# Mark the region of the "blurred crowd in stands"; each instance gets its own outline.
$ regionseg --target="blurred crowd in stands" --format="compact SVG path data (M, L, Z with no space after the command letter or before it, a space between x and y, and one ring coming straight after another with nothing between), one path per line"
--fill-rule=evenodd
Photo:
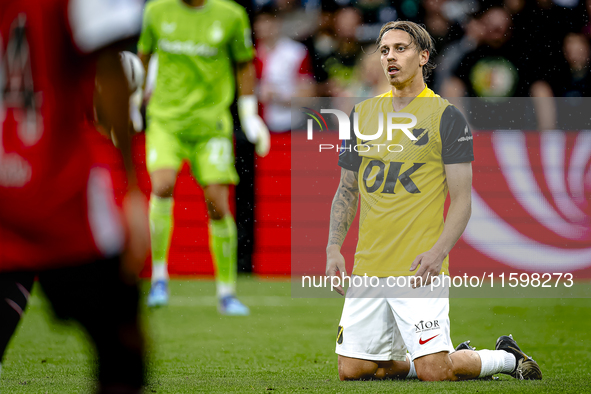
M591 0L501 0L489 1L467 0L324 0L255 0L255 2L241 2L251 14L257 51L257 72L259 80L259 99L265 106L265 119L273 131L289 130L289 113L279 108L288 108L290 96L368 97L383 93L389 89L381 69L375 43L381 26L391 20L404 19L424 24L435 40L437 68L427 84L442 96L501 97L552 96L561 97L588 96L591 91L591 80L588 67L590 52L591 24Z

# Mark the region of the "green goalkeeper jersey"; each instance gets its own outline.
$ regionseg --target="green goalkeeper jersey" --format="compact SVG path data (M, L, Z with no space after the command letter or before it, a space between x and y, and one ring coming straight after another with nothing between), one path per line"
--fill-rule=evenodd
M235 91L235 76L233 64L252 60L254 55L250 26L246 12L240 5L228 0L207 0L203 6L198 8L191 7L179 0L151 0L145 6L142 31L138 45L139 52L158 55L158 69L155 88L148 106L148 122L156 121L171 132L179 131L187 136L209 134L230 134L232 129L232 123L229 107L233 100Z

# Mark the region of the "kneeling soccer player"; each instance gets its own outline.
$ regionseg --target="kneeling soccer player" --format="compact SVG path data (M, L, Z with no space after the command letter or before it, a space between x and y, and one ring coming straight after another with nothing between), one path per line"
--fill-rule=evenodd
M358 144L365 144L368 149L344 149L339 158L341 173L340 183L332 204L326 275L332 277L340 273L346 275L345 262L340 249L350 225L356 215L359 194L361 198L360 227L353 276L376 276L386 289L388 277L413 277L425 284L430 277L449 274L448 254L465 229L471 214L471 192L473 151L472 134L462 114L451 104L437 95L425 85L425 78L434 67L430 60L433 49L433 40L425 29L412 22L399 21L387 23L382 27L378 41L382 67L392 88L390 92L356 105L361 135L372 135L379 126L371 122L386 113L401 112L415 116L418 122L412 131L413 138L397 130L388 141L383 135L369 145L359 139ZM408 289L410 297L390 297L374 288L352 287L348 290L338 331L336 352L339 356L339 375L342 380L356 380L415 377L428 381L472 379L505 372L519 379L541 379L541 372L536 362L522 352L510 335L500 337L494 350L454 350L450 337L448 287L439 287L433 291L427 286ZM385 143L401 144L402 153L375 149ZM445 224L443 218L444 203L449 190L451 201ZM345 140L345 148L352 146L349 140Z

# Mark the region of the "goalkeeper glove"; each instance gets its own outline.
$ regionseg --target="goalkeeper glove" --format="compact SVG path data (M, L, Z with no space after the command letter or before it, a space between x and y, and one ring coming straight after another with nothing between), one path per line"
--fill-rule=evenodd
M258 114L258 104L256 96L252 95L247 95L238 97L238 112L242 128L248 140L253 144L255 144L255 150L258 155L262 157L266 156L270 149L270 137L268 128Z
M142 116L140 110L142 104L143 96L143 92L140 86L130 97L130 109L129 107L130 115L130 119L132 123L133 128L135 132L141 132L144 128Z

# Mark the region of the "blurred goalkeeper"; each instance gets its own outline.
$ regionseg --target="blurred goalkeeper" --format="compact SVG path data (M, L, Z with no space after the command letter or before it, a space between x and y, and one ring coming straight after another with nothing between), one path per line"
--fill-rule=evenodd
M238 86L238 110L244 132L261 157L269 152L269 135L267 127L258 115L258 104L254 94L255 74L252 62L254 53L249 22L245 10L234 2L218 0L155 0L147 3L144 12L143 26L138 48L139 56L147 70L151 54L158 54L158 68L155 87L147 109L146 160L152 183L152 193L150 201L150 217L153 267L152 286L148 299L148 306L166 305L168 301L168 281L167 258L171 240L173 204L172 194L178 172L183 160L188 160L195 178L203 188L209 215L210 249L215 263L220 313L230 315L247 315L250 310L235 297L237 261L237 229L229 208L229 185L239 183L234 164L232 133L233 125L229 107L233 100L236 82Z

